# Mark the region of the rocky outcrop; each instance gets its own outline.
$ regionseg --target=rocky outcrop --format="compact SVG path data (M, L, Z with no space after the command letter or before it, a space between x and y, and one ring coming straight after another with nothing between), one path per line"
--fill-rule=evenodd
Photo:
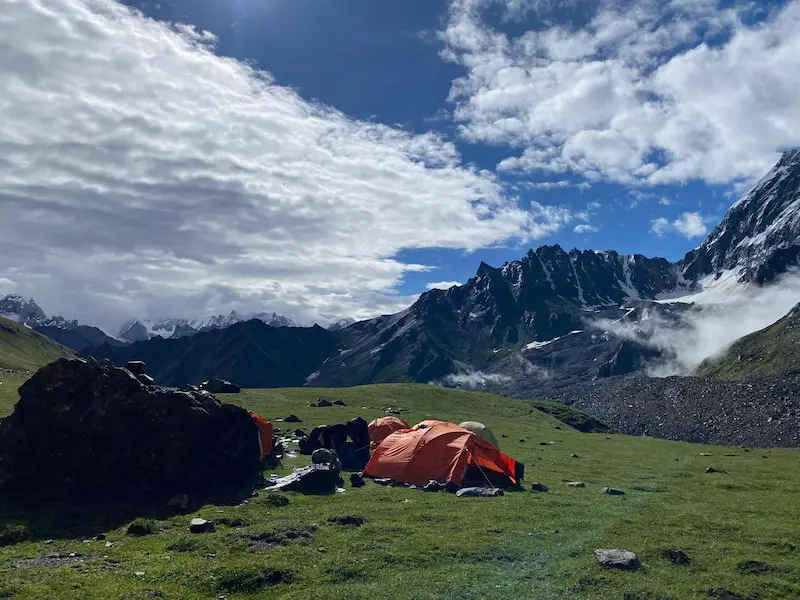
M20 388L20 399L13 414L0 424L0 494L16 494L26 499L43 498L78 499L85 501L113 498L150 497L163 500L177 493L210 494L248 482L259 470L259 450L257 429L248 413L243 408L221 403L208 393L180 391L143 383L127 369L114 367L109 361L61 359L41 369Z

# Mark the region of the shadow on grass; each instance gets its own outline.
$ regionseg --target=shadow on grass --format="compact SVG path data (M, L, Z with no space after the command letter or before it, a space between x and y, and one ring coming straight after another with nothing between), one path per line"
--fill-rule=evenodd
M161 520L192 512L207 504L222 506L236 506L252 496L254 491L264 487L264 477L259 474L248 484L201 495L189 496L189 503L185 508L165 505L171 496L161 497L145 496L137 498L110 498L82 502L80 498L37 500L22 496L0 498L0 546L25 541L36 541L52 539L87 539L120 527L140 517Z

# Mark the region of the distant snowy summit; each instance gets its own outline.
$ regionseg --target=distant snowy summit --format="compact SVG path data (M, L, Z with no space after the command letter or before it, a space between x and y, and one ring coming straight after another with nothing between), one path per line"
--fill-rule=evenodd
M227 315L217 315L207 318L197 318L193 319L175 318L133 320L127 323L121 328L116 337L121 340L133 343L159 337L167 339L191 336L199 332L225 328L237 323L253 320L257 320L274 327L293 327L297 326L291 319L273 312L247 313L243 314L233 311Z
M25 323L38 320L46 320L46 316L44 312L36 303L32 298L22 296L18 294L10 294L0 299L0 316L18 322Z

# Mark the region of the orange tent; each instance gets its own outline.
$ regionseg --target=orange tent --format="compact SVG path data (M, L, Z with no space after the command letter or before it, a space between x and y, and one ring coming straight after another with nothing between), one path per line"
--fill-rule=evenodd
M501 452L491 444L479 436L454 424L440 421L430 420L422 422L410 429L396 431L380 442L365 469L365 475L376 478L388 478L418 486L424 486L431 480L455 484L460 487L489 485L501 487L517 484L522 477L523 465Z
M271 422L258 414L248 411L252 419L258 430L260 452L262 461L273 451L273 426Z
M410 428L403 420L393 416L388 416L375 419L368 426L368 431L370 442L370 452L374 451L377 446L388 436L396 431Z

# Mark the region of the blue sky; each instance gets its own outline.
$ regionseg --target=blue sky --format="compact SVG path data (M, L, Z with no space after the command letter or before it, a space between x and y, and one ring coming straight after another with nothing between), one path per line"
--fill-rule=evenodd
M455 141L464 161L494 172L499 161L519 153L515 149L459 139L452 116L453 104L447 100L453 80L464 75L465 68L443 61L440 55L446 44L436 36L447 24L449 3L442 0L413 0L406 2L376 2L369 0L175 0L158 2L128 2L154 19L185 21L219 36L216 53L247 61L275 75L278 83L295 88L305 99L322 101L358 119L371 120L418 132L434 130ZM632 188L628 185L600 182L584 190L574 187L545 190L514 189L524 204L532 200L583 210L593 201L601 204L589 224L598 231L578 232L568 226L531 244L511 241L495 249L483 249L472 252L440 249L402 252L403 259L437 267L437 271L408 274L400 293L420 293L430 281L465 281L474 274L480 260L497 265L520 257L531 245L558 244L565 248L594 249L612 248L622 253L638 253L678 260L705 238L697 232L657 236L650 230L653 219L677 220L684 212L700 213L709 232L743 188L724 184L709 184L701 180L688 180L677 184ZM543 19L535 10L517 22L503 22L496 6L486 17L505 31L521 33L532 27L541 27ZM510 186L522 182L581 182L585 179L573 174L552 176L545 173L527 173L519 175L500 175ZM581 18L582 8L565 6L559 10L546 12L545 18ZM729 39L725 34L714 41L723 42Z
M111 326L126 317L189 316L227 311L274 310L304 322L366 317L401 309L434 282L466 282L482 260L497 266L543 244L679 258L701 242L739 195L772 167L783 150L800 144L800 0L761 3L732 0L411 0L127 0L65 0L43 13L35 0L20 0L0 24L0 49L12 57L0 64L0 76L10 83L6 109L14 126L0 133L0 143L13 149L0 164L0 193L5 193L8 218L0 226L0 291L33 295L47 310Z

